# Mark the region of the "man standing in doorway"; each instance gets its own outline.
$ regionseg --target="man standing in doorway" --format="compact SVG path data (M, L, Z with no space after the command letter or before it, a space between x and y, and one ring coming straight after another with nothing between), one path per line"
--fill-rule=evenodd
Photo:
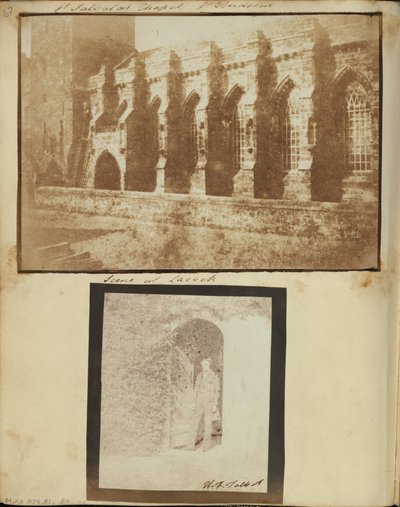
M211 359L208 357L201 361L202 370L197 376L194 389L194 401L192 407L192 413L188 436L187 447L188 450L195 450L197 432L201 417L204 416L204 426L203 451L207 451L211 449L212 433L212 422L217 419L219 395L220 391L220 384L218 376L211 368Z

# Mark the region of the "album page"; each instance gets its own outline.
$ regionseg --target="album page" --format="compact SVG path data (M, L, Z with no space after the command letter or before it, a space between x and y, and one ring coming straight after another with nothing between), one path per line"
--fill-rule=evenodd
M0 308L0 500L9 505L136 504L366 506L399 504L398 344L399 334L399 158L400 6L394 2L220 1L24 1L0 2L0 118L1 301Z

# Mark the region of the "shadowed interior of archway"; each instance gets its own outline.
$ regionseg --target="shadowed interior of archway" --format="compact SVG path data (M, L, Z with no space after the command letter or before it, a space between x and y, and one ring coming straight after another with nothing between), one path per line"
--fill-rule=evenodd
M95 173L94 184L94 188L101 189L120 190L121 186L120 179L120 172L118 164L116 160L112 154L105 150L99 157L96 164Z

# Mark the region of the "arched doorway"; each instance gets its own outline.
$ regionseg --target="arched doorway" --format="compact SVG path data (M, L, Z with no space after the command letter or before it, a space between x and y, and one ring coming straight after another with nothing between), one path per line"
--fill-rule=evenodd
M118 164L116 160L112 154L108 151L104 151L99 157L96 163L95 172L94 184L94 188L99 189L121 190L120 172Z
M219 420L213 422L212 435L213 445L217 445L221 442L222 430L222 393L223 371L223 335L220 329L210 321L202 319L192 319L180 326L174 332L175 340L172 348L171 381L172 394L170 426L170 448L184 448L187 442L189 427L191 423L194 385L197 377L201 371L201 361L208 356L211 360L211 368L220 381L220 394L218 404ZM204 419L198 427L196 443L200 443L203 437Z

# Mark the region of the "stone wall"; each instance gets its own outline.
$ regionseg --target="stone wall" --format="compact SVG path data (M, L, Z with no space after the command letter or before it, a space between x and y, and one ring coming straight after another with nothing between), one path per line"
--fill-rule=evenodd
M340 203L292 202L281 200L269 200L259 199L249 200L222 197L111 191L107 190L77 189L49 187L41 187L36 192L36 206L45 209L62 209L66 211L98 215L130 218L133 222L140 223L149 222L224 229L303 238L313 238L317 242L323 239L333 241L350 241L374 247L377 243L378 236L376 216L377 212L376 204L370 203Z

